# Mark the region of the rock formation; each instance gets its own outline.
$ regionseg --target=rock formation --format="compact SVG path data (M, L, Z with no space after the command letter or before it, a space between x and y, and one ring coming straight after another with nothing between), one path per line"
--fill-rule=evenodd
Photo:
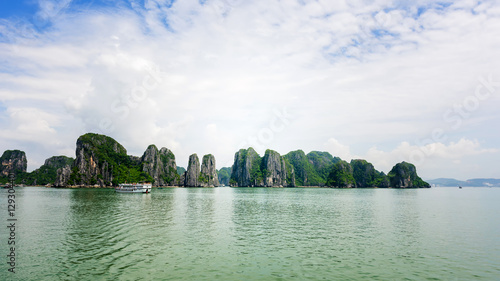
M219 183L217 174L215 157L212 154L204 155L200 169L200 163L197 154L193 154L189 157L188 168L181 177L181 181L185 187L218 187Z
M162 162L160 159L159 151L156 146L152 144L146 150L143 154L141 158L142 164L142 170L148 174L153 178L153 186L164 186L163 178L162 178L164 171L164 167Z
M382 172L375 170L372 164L367 162L366 160L356 159L357 160L352 160L350 164L344 161L339 162L334 165L328 178L327 185L331 187L338 187L342 188L359 187L402 188L417 188L430 187L430 185L424 181L417 175L415 166L409 163L403 162L395 165L387 176Z
M107 136L89 133L79 137L76 144L76 159L63 156L51 157L37 170L27 174L27 160L24 152L17 150L6 150L0 158L0 183L5 184L10 173L16 173L16 183L37 184L53 183L56 187L77 186L88 186L99 187L114 186L126 182L152 182L156 186L216 187L220 184L243 187L292 187L298 185L310 186L353 187L374 187L419 188L431 186L418 176L414 165L404 162L395 165L388 175L378 171L371 164L364 160L356 159L348 163L326 152L313 151L306 155L302 150L293 151L281 157L277 151L268 150L261 158L253 148L242 149L235 153L233 166L217 171L214 155L204 155L201 167L197 154L190 155L188 170L176 166L174 153L166 148L159 149L154 145L150 145L141 157L127 155L126 149L115 140Z
M228 186L230 185L229 183L231 175L231 168L229 167L223 167L225 168L221 168L218 172L218 176L219 184L224 186Z
M144 153L141 159L142 167L142 171L146 173L152 177L154 186L175 186L179 184L180 178L177 172L177 168L174 155L169 149L165 148L158 150L155 145L150 145Z
M310 177L315 177L311 175L312 171L312 166L308 160L306 154L301 150L298 150L290 152L284 156L290 163L294 167L296 182L297 186L305 186L309 185Z
M179 186L185 187L186 186L185 182L186 184L186 170L180 177L180 182Z
M350 164L352 168L353 172L353 176L355 181L355 187L361 188L368 187L380 187L382 188L389 187L389 181L387 177L384 173L379 172L375 169L373 165L365 160L359 159L354 159L356 160L351 160Z
M218 187L219 183L217 174L215 158L212 154L208 154L203 156L200 174L199 178L199 182L198 182L200 187Z
M70 179L71 173L72 172L71 167L67 166L58 169L56 179L53 185L55 187L65 187L67 186Z
M326 152L312 151L306 155L302 150L299 150L290 152L284 156L294 168L296 180L296 184L299 186L323 186L325 185L329 174L334 163L335 163L341 160L337 157L333 157L330 153Z
M101 187L110 186L117 175L118 170L118 166L136 162L127 156L127 151L123 146L113 139L107 136L89 133L79 137L76 144L76 157L73 168L75 168L70 177L70 185L97 185ZM112 173L115 168L116 172Z
M234 163L232 167L232 171L231 175L230 184L232 186L246 187L263 186L263 182L262 175L260 170L261 158L253 148L245 149L241 149L235 154Z
M9 174L12 173L16 174L23 173L27 172L27 160L26 155L24 151L16 150L6 150L0 158L0 176L8 178Z
M141 158L127 155L127 151L123 146L113 139L107 136L89 133L79 137L76 144L76 158L70 170L67 168L59 168L57 179L54 186L93 186L97 187L114 186L124 182L131 182L152 181L153 179L146 173L142 172Z
M44 166L51 168L57 169L72 165L75 159L70 157L64 156L54 156L45 160Z
M329 174L333 165L342 160L338 157L333 157L329 152L312 151L306 155L308 161L312 166L312 172L313 176L309 177L310 181L306 185L319 186L324 186L326 183Z
M189 158L188 167L185 173L184 180L184 186L187 187L199 187L200 166L199 159L197 155L198 154L191 154Z
M340 161L333 165L333 166L329 176L328 177L327 185L331 187L344 188L350 188L355 187L356 183L353 176L353 170L350 164L345 161Z
M186 172L186 169L182 167L177 166L176 168L177 172L178 175L181 176ZM181 182L182 184L182 181Z
M389 182L390 180L390 186L396 188L430 188L430 185L424 181L417 175L415 166L412 164L406 162L402 162L395 165L392 169L388 174Z
M51 185L57 181L58 169L66 168L71 171L71 166L75 160L69 157L63 156L54 156L45 160L45 163L41 167L26 175L24 179L24 183L28 185Z
M164 179L165 183L165 185L170 186L178 186L180 182L180 176L177 171L177 167L176 163L175 156L172 151L164 147L160 149L160 158L163 163L165 171Z
M278 152L271 150L266 150L265 154L262 160L262 172L264 179L264 187L291 187L295 186L295 176L293 168L284 157L280 156Z
M258 155L253 148L246 149L248 150L242 149L236 153L231 175L230 186L251 187L291 187L295 186L295 175L293 167L289 162L276 151L267 150L263 158Z

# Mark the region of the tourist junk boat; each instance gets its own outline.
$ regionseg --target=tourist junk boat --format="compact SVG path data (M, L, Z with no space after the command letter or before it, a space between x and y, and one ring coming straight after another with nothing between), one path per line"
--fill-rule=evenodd
M119 186L115 188L115 191L121 193L149 193L151 192L152 184L150 183L126 183L122 184L119 184Z

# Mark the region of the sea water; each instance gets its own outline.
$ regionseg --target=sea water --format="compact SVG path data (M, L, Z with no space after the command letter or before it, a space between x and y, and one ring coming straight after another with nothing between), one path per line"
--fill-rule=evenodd
M152 194L117 194L111 189L57 189L37 187L15 188L15 211L12 217L8 211L8 190L0 190L0 280L7 280L486 280L500 280L500 188L365 189L281 188L179 188L153 189ZM13 234L8 225L15 222L14 237L15 273L10 272L9 257L12 251L9 238Z

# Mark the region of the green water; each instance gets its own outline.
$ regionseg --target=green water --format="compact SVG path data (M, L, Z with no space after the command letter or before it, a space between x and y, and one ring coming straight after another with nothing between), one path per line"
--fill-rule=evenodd
M7 190L0 190L0 251L2 258L0 266L0 280L500 280L500 188L437 188L418 190L372 189L286 189L242 188L190 189L182 188L155 190L150 194L115 194L113 190L85 189L72 190L28 187L16 189L15 274L8 272Z

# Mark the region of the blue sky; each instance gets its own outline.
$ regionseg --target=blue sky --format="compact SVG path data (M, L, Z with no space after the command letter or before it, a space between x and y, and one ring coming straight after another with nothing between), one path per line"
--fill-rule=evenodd
M33 1L20 1L9 0L5 1L2 1L0 5L0 18L23 17L28 17L34 15L38 9L38 5Z
M125 146L131 155L141 155L150 143L173 150L179 166L185 166L190 154L215 154L218 168L231 165L235 151L252 145L262 155L267 147L284 154L295 149L327 151L346 160L364 158L386 173L396 162L407 161L415 163L420 175L425 178L450 177L461 179L484 177L499 177L500 133L497 129L500 118L500 87L496 81L500 81L500 5L495 1L399 1L377 0L333 1L243 1L239 0L129 1L71 1L71 0L0 1L0 150L21 149L27 152L29 171L38 168L46 158L55 155L74 156L76 138L87 132L102 133L113 137Z

